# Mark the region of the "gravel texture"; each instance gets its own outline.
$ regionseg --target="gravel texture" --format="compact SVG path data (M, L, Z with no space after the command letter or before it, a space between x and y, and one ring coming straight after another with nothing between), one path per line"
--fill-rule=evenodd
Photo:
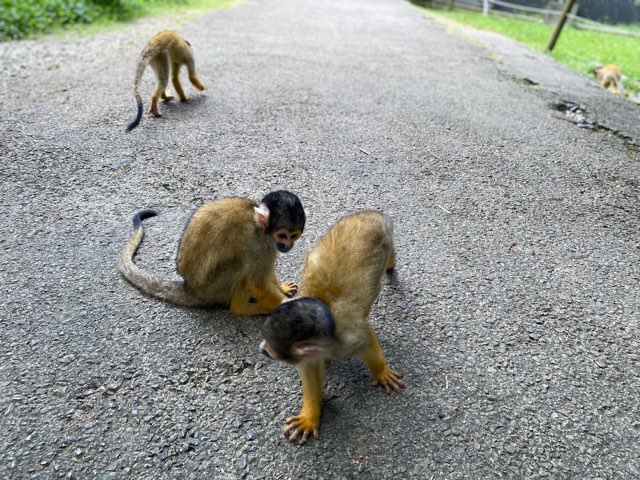
M556 98L578 102L591 112L618 100L581 76L533 54L520 67L558 79L555 90L518 81L525 74L511 70L508 42L501 45L500 58L488 47L449 32L401 0L253 0L188 21L179 18L151 19L91 35L71 34L0 44L1 127L0 256L0 477L22 479L160 478L209 479L556 478L631 479L640 477L640 331L640 153L628 129L579 128L550 106ZM331 223L347 212L370 207L384 210L394 219L399 265L370 314L390 365L405 375L407 389L390 397L370 385L366 367L354 360L329 365L319 440L290 446L282 434L284 419L299 409L301 393L296 371L258 355L260 318L235 318L222 309L183 309L145 297L121 279L115 268L117 255L131 234L131 216L140 208L157 208L159 216L146 221L147 235L136 262L166 277L175 275L174 259L179 235L191 212L205 200L233 194L258 198L276 187L298 192L308 212L308 228L292 252L278 259L281 278L297 280L304 255ZM136 109L131 90L135 61L146 40L163 28L177 28L194 45L197 66L207 90L201 94L189 86L190 102L162 104L163 119L146 118L130 135L123 134ZM583 82L589 97L562 88ZM153 76L146 72L143 89L146 106ZM639 108L629 110L628 124L637 124Z

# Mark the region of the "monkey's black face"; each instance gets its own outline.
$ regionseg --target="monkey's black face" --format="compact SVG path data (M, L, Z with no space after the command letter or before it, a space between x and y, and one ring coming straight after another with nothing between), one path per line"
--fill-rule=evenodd
M292 233L297 232L297 238L303 232L306 220L304 209L298 197L293 193L283 190L271 192L264 196L261 202L267 212L268 222L266 226L265 232L275 238L279 230L286 230ZM276 239L277 242L288 244L289 242Z
M291 231L285 228L279 228L274 232L272 237L275 241L275 245L278 251L285 253L291 250L295 242L300 238L301 232L296 230L297 231Z
M282 243L277 242L276 245L277 250L283 253L289 252L293 245L289 245Z
M328 307L320 300L306 297L283 302L268 316L262 326L263 340L260 344L259 349L263 354L272 359L282 361L292 365L321 354L324 345L330 341L335 331L335 323Z
M273 360L275 360L275 359L271 354L269 351L270 349L265 339L260 343L259 348L260 352L267 357Z
M260 343L259 348L260 352L271 360L282 361L289 363L295 364L297 362L293 358L281 355L272 348L266 340L264 340Z

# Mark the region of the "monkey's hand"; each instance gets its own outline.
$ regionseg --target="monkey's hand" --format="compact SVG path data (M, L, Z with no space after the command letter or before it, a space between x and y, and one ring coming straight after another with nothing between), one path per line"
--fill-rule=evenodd
M288 437L289 442L295 441L301 433L299 444L304 444L307 440L309 434L313 434L314 438L318 439L319 418L314 418L305 415L301 412L299 415L287 418L286 421L286 425L284 431L284 435Z
M298 291L298 285L292 282L286 282L282 284L281 285L281 289L282 291L286 296L291 298L291 297L295 296Z
M378 373L373 375L372 385L381 385L384 389L387 394L394 392L398 393L401 389L405 387L405 383L402 379L401 375L396 372L385 365L384 369Z

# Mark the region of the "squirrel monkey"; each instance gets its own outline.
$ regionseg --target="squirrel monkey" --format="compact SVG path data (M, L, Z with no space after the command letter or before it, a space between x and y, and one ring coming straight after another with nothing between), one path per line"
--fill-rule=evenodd
M405 386L400 375L387 366L377 337L367 319L373 304L381 290L383 273L395 267L395 252L390 221L381 212L363 211L340 219L319 242L316 248L306 256L300 288L300 298L284 302L269 315L263 325L264 340L260 344L260 351L270 358L296 365L300 374L303 392L302 408L299 414L287 419L284 433L292 442L300 436L300 443L305 443L310 433L317 439L324 382L325 360L341 360L356 356L363 360L371 371L374 384L382 385L387 393L398 392Z
M143 111L143 104L139 92L139 88L142 76L147 64L151 66L157 79L157 83L151 97L151 105L149 113L157 117L162 116L158 110L158 99L169 100L173 98L166 90L170 71L173 86L181 101L188 100L179 81L179 70L182 65L186 65L190 82L200 91L205 89L196 73L191 44L173 31L162 31L154 36L143 50L137 64L133 90L137 104L137 114L133 121L127 126L126 131L129 132L139 124Z
M268 314L287 298L297 294L297 285L291 282L280 284L275 271L276 250L287 253L303 232L306 218L301 202L295 194L281 190L268 193L259 204L249 199L232 197L206 203L195 212L189 221L180 240L177 256L177 269L184 281L170 281L161 279L133 264L133 257L144 236L142 220L157 215L153 210L143 210L133 217L134 235L122 252L119 262L119 270L126 279L145 293L175 304L190 306L207 306L216 304L228 306L232 314L240 316Z
M607 65L596 67L594 73L601 87L607 89L613 93L624 93L621 68L615 64L607 64Z

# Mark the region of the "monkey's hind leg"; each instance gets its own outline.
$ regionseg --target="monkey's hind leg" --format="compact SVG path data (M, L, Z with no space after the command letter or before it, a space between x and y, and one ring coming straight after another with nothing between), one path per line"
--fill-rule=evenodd
M157 78L157 83L152 95L149 113L157 117L161 117L162 116L158 109L158 102L161 97L166 96L166 89L169 79L169 63L166 54L161 54L151 59L149 63L153 70Z
M399 392L405 385L400 374L389 368L385 361L379 341L376 334L369 325L370 344L358 355L367 365L372 374L373 380L372 385L380 385L384 388L386 393Z
M270 285L258 287L250 286L245 286L236 290L232 295L230 303L230 311L233 315L240 316L249 316L269 314L283 302L286 298L284 294L279 290L274 288Z
M187 68L190 82L200 91L206 90L196 73L195 67L195 63L192 61L186 63Z
M175 62L173 62L171 66L171 71L172 83L175 90L177 94L181 101L185 101L188 99L184 92L179 80L179 76L180 64Z

